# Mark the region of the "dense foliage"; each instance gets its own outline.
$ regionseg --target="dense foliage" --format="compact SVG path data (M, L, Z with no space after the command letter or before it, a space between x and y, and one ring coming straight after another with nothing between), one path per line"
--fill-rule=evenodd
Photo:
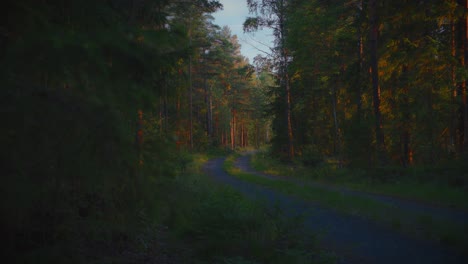
M276 33L276 45L271 58L276 67L278 88L272 90L277 96L272 112L275 117L273 125L275 136L273 142L274 152L289 156L284 149L291 148L289 137L292 133L295 154L311 165L326 157L334 159L342 165L377 166L392 164L406 166L414 164L432 164L460 158L466 153L468 123L466 81L467 31L467 7L465 1L387 1L357 0L349 1L253 0L248 2L255 17L245 21L246 30L266 25L281 30L281 23L285 24L284 32ZM286 131L288 124L288 108L291 109L292 131ZM260 24L266 16L272 23ZM289 89L291 94L291 101L285 100ZM286 64L287 72L281 69ZM287 59L280 59L286 53Z
M239 53L239 44L228 28L219 29L208 15L222 7L218 1L124 0L96 1L43 1L15 0L2 3L0 29L0 72L2 89L0 103L0 111L4 126L0 133L3 184L1 188L2 233L7 241L5 250L10 256L28 262L90 262L105 256L112 258L123 252L138 251L149 242L136 236L155 223L163 223L177 208L170 208L171 213L161 213L167 192L179 185L173 179L184 174L190 159L187 151L211 150L215 146L229 148L264 143L268 124L264 122L260 104L253 108L250 100L261 100L262 93L254 91L260 84L247 60Z

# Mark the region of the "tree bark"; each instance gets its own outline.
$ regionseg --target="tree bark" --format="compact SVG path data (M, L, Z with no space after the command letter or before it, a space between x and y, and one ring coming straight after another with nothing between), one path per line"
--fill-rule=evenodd
M340 156L340 148L339 129L338 119L337 112L337 89L338 85L337 83L337 87L333 87L332 96L332 107L334 126L334 142L333 149L334 155L339 156Z
M380 107L381 103L379 82L378 71L378 39L379 29L377 0L369 0L369 5L370 39L370 62L372 83L373 95L373 107L375 119L375 135L376 141L377 159L380 165L385 165L387 161L386 156L386 152L384 136L382 125L382 119Z
M362 88L363 83L362 79L363 73L363 54L364 50L362 26L363 8L363 1L361 0L358 9L359 15L358 13L359 18L357 23L356 32L358 41L357 54L358 66L356 79L357 93L357 108L356 113L357 117L357 121L360 125L362 117L362 108L363 98L362 100L363 86Z
M192 82L192 57L190 54L189 59L189 126L190 124L189 132L189 136L190 150L193 150L193 101Z
M213 137L214 135L213 115L213 101L210 87L208 87L208 133L210 137Z
M241 125L241 136L240 134L241 138L240 141L241 147L245 147L245 143L244 139L245 141L244 134L244 122L242 122Z
M463 138L462 151L465 152L468 150L468 102L467 85L467 81L465 78L461 84L462 107L463 129ZM462 52L461 56L462 62L462 67L466 69L466 62L468 58L468 14L467 16L468 8L468 0L464 0L463 3L464 14L463 18L462 35L463 39L462 40Z
M401 137L402 155L401 159L403 167L408 167L412 162L412 158L410 146L410 119L409 102L408 98L409 96L408 77L407 79L408 69L408 65L404 65L402 69L403 88L402 91L403 96L402 109L403 120L402 121L402 133Z
M283 0L280 0L280 10L278 15L279 21L280 36L281 45L280 49L282 62L280 71L281 77L280 75L281 84L285 87L286 97L286 115L288 146L288 155L289 159L293 159L295 155L294 150L294 138L292 126L291 107L291 95L290 82L288 72L288 53L286 47L286 41L285 43L286 33L285 23L286 9L285 4Z
M457 113L455 108L451 108L450 129L449 141L448 143L447 150L449 155L454 155L456 152L456 144L457 132L456 125ZM454 60L456 60L456 52L457 48L456 43L456 22L453 14L452 13L451 24L451 55ZM456 73L456 66L452 63L451 70L451 78L452 86L451 97L451 101L452 107L456 105L457 90Z
M237 110L233 109L230 111L232 112L231 123L230 129L231 135L231 149L235 150L236 142L235 138L236 136L236 111Z

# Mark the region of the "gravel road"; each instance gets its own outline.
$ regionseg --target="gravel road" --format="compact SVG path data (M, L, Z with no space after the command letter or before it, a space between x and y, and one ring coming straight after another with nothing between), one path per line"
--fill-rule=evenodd
M323 208L314 203L308 202L283 194L262 186L253 184L228 175L222 168L224 158L212 159L204 165L204 171L214 180L221 184L229 185L249 198L265 201L268 206L277 206L288 216L303 216L305 228L321 234L321 244L328 249L334 251L340 258L339 263L351 264L358 263L396 263L400 264L409 263L468 263L468 256L461 256L454 251L435 242L415 239L393 231L393 230L361 218L343 214L330 209Z
M353 190L344 187L334 186L316 182L306 181L299 179L290 177L271 175L255 171L250 165L250 161L251 155L243 155L235 161L235 166L242 170L258 176L276 180L280 179L290 181L300 185L307 185L320 188L336 191L346 195L363 197L377 201L405 211L409 211L415 213L421 213L426 215L430 215L432 219L447 220L451 222L457 222L463 224L468 223L468 212L434 205L421 203L421 202L404 199L397 197L377 194Z

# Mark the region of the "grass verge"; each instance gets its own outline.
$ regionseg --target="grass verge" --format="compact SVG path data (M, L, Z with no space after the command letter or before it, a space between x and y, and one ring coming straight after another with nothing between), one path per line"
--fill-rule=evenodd
M468 239L464 235L468 230L467 225L461 225L435 219L428 215L404 211L397 208L368 198L343 194L338 191L307 185L300 185L284 179L270 179L265 177L261 177L242 171L233 165L238 155L231 155L226 160L224 164L224 169L230 174L243 180L258 184L301 199L312 202L324 207L333 209L343 213L368 219L383 224L401 232L415 236L427 239L437 240L444 244L451 246L462 252L466 252L468 248ZM270 169L275 167L271 166Z
M252 167L257 170L268 174L288 176L299 178L306 181L312 181L327 184L346 187L353 190L386 195L408 199L434 205L453 208L463 210L468 210L468 190L457 185L462 177L456 174L462 174L467 172L458 172L453 169L409 168L410 169L395 168L376 168L367 170L357 169L338 168L332 164L323 164L313 168L303 166L299 164L287 165L272 158L266 152L260 152L252 156L251 163Z
M300 224L284 216L277 210L269 209L258 203L245 198L231 187L223 186L213 182L201 172L202 165L209 159L204 155L194 155L185 172L175 179L172 185L165 189L166 196L164 200L165 204L158 206L162 216L162 223L167 226L170 231L173 243L184 249L184 254L180 254L181 263L322 263L335 263L334 256L323 253L318 247L313 236L305 236Z

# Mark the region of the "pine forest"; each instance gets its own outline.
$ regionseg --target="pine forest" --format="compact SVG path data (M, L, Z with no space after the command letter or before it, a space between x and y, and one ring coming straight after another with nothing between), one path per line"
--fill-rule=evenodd
M468 259L468 33L468 0L109 0L6 0L0 7L0 112L1 216L3 263L436 263L465 263ZM215 15L222 11L240 20L234 26L219 24ZM254 38L267 29L272 43L246 42L245 35ZM241 48L251 45L259 54L249 58Z

